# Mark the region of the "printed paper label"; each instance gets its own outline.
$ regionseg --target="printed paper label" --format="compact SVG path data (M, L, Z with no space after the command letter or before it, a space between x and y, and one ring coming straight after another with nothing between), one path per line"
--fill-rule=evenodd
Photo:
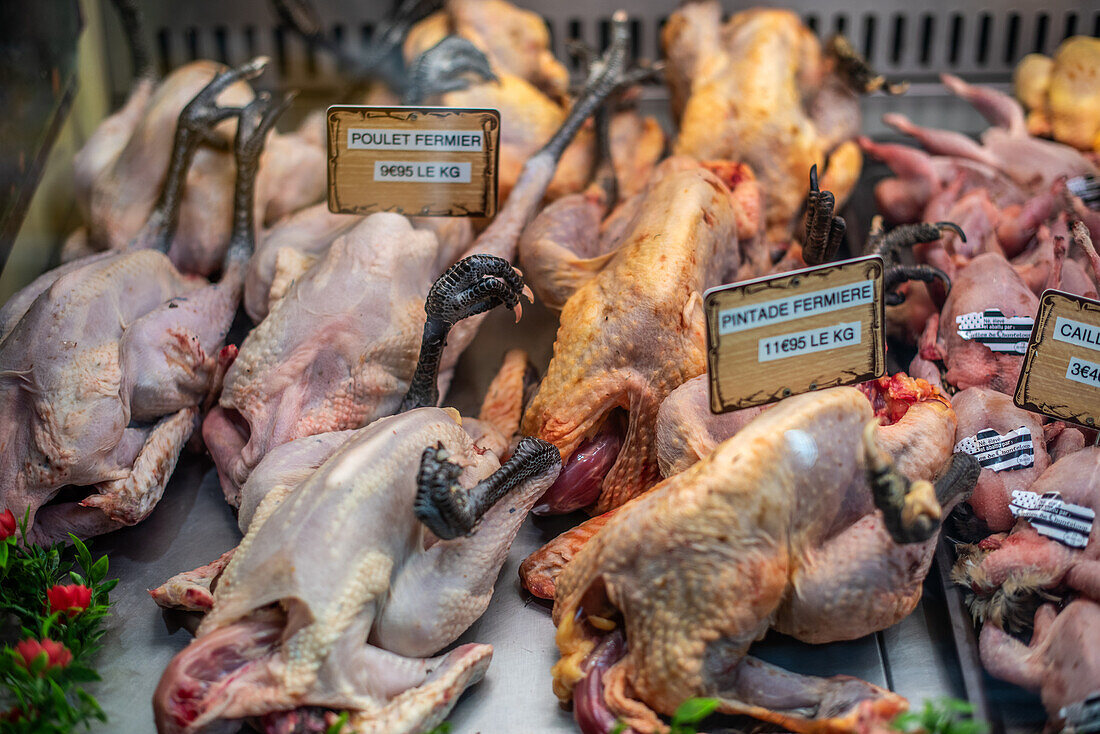
M1053 539L1071 548L1083 548L1087 545L1095 516L1094 511L1090 508L1064 502L1056 491L1041 495L1027 490L1014 490L1010 510L1014 517L1026 519L1036 530L1039 534Z
M719 311L719 334L724 335L751 329L872 303L875 291L873 279L760 303Z
M454 152L481 152L485 143L482 130L417 130L348 128L348 150L392 150Z
M1100 364L1088 361L1075 357L1071 357L1066 374L1067 379L1083 384L1094 387L1100 387Z
M965 438L957 443L954 449L954 453L966 453L972 455L982 467L997 472L1001 471L1021 469L1034 466L1034 446L1030 430L1025 425L1017 429L1002 435L993 429L980 430L976 435Z
M832 326L792 333L761 339L758 343L758 362L766 362L816 352L820 352L861 343L861 321L853 322L843 322Z
M1066 734L1085 734L1100 732L1100 690L1093 693L1081 701L1062 707L1059 711L1059 716L1066 721L1063 731Z
M956 316L957 333L965 340L979 342L995 353L1025 354L1034 322L1032 316L1007 317L998 309L988 309L982 312L974 312Z
M390 161L380 160L374 162L374 181L405 182L469 183L471 179L471 164L467 162L440 162Z
M1100 351L1100 327L1063 317L1057 317L1054 330L1052 336L1055 340Z

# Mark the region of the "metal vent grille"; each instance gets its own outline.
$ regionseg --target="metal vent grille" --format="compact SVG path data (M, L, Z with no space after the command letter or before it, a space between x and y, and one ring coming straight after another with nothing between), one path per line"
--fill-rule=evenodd
M847 35L880 72L915 82L930 81L947 70L981 82L1007 82L1018 58L1029 52L1051 53L1064 38L1077 34L1100 36L1100 7L1067 0L1048 0L1043 3L954 3L943 0L911 0L886 4L878 0L848 0L775 2L764 0L751 4L789 7L800 13L807 24L823 36L839 31ZM310 53L300 39L278 27L267 1L191 0L185 3L145 0L150 47L163 71L197 58L210 58L234 64L263 53L274 59L268 82L319 93L332 88L334 67L326 56ZM676 0L647 0L624 3L578 0L516 0L519 5L538 11L546 19L557 57L566 59L565 41L573 37L599 48L607 42L611 13L618 4L630 7L634 54L649 59L659 57L661 29ZM384 0L316 0L316 6L337 39L349 48L366 43L389 3ZM120 30L113 18L108 21L112 88L120 96L128 92L130 73ZM751 3L724 1L730 13Z

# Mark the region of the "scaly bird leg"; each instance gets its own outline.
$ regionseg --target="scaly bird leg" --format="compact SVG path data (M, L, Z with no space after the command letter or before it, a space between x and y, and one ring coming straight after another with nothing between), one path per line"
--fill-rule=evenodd
M945 502L973 488L980 472L980 465L968 454L954 454L946 470L937 480L935 485L926 480L912 481L895 470L892 458L878 447L875 438L878 422L873 420L864 427L863 440L866 469L875 504L882 512L885 527L897 543L912 543L925 541L937 531L942 517L941 497Z
M131 55L133 75L137 78L155 78L155 73L144 34L144 24L141 10L136 0L111 0L119 16Z
M806 228L802 252L804 261L810 265L818 265L833 260L846 233L846 222L841 216L834 216L835 200L833 193L829 191L820 191L816 163L810 169L810 190L806 200Z
M398 412L404 412L419 407L436 405L439 399L438 378L440 363L448 333L458 321L486 312L499 305L504 305L520 314L520 297L532 298L516 270L503 258L482 254L475 254L460 260L448 269L433 285L424 304L427 315L419 358L410 386Z
M442 443L424 450L417 479L418 490L413 510L418 519L439 538L446 540L473 533L478 521L495 503L529 477L540 474L561 461L559 450L548 442L532 437L526 437L520 441L509 460L490 476L467 491L457 484L462 468L448 460L449 456Z
M223 265L223 273L232 262L245 264L253 253L255 242L254 201L256 179L259 170L260 158L269 131L294 98L295 94L286 94L279 103L274 104L270 95L265 92L260 94L241 111L235 141L236 176L234 194L233 226L229 245Z
M875 72L871 66L843 35L837 34L828 39L825 52L835 60L837 73L857 92L868 94L881 90L890 95L903 94L909 87L909 82L889 83L884 76Z
M378 79L397 92L405 91L410 76L404 67L401 50L410 27L420 19L439 9L440 0L403 0L385 20L378 24L366 48L354 50L345 47L324 33L321 18L309 0L272 0L272 6L281 22L304 39L310 47L322 49L333 56L343 71L356 80ZM418 102L419 97L411 102L406 99L406 104Z
M886 304L895 306L905 302L905 294L896 292L896 288L902 283L911 280L918 280L928 283L938 280L942 282L946 294L950 292L951 284L949 276L938 268L927 265L900 265L900 251L916 244L933 242L943 237L946 231L955 232L964 243L966 238L962 228L952 222L921 223L901 225L886 232L881 225L879 218L868 235L867 253L882 255L886 265L886 270L884 287Z
M261 74L268 61L267 57L257 57L247 63L219 74L186 105L179 115L166 177L158 199L144 227L130 244L129 249L153 248L167 254L178 225L180 205L188 170L198 146L218 123L241 112L240 108L219 106L216 101L221 92L238 81L251 79Z
M467 39L452 35L446 37L414 59L408 70L406 86L403 93L403 103L409 105L422 104L424 100L443 93L465 89L471 85L471 76L483 81L497 81L486 56Z

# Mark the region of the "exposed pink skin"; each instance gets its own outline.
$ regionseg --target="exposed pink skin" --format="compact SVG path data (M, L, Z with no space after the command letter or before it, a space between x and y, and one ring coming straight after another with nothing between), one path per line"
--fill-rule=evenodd
M1056 728L1062 723L1058 713L1063 707L1083 700L1100 688L1100 605L1091 600L1077 599L1059 613L1053 605L1045 605L1036 611L1031 645L1026 645L989 622L983 627L980 638L980 652L984 667L994 676L1041 694L1043 703L1051 719L1048 725Z
M1080 427L1063 422L1057 421L1046 424L1044 428L1048 451L1052 462L1084 448L1086 444L1090 445L1095 438L1095 431L1086 431Z
M1007 393L1014 391L1024 355L995 353L981 343L965 340L959 336L955 318L964 314L998 308L1008 317L1024 316L1033 317L1038 309L1038 299L1006 259L994 253L985 253L973 259L955 274L952 290L939 317L930 319L921 342L920 356L927 360L943 359L947 367L945 381L958 388L985 387Z
M921 150L905 145L876 143L865 137L861 137L858 142L864 151L890 166L896 177L885 179L875 186L876 207L892 222L915 222L920 220L933 195L939 192L942 187L940 179L931 157Z
M1009 509L1013 491L1030 489L1033 484L1052 463L1046 449L1041 416L1016 407L1009 395L982 387L971 387L955 394L951 400L959 422L954 441L960 441L985 429L994 429L1001 435L1025 425L1032 433L1035 455L1033 467L995 472L987 468L983 469L969 501L976 514L995 532L1008 531L1016 522Z
M157 588L149 590L150 595L160 607L207 612L213 607L213 594L210 587L227 565L236 548L228 551L214 561L191 571L179 573Z
M1018 521L1007 536L995 536L981 544L984 554L970 560L965 570L968 583L978 593L990 593L1011 581L1032 588L1052 588L1065 583L1096 600L1100 600L1100 523L1094 522L1085 549L1071 548L1051 538L1041 535L1026 521ZM1030 491L1040 494L1058 491L1065 502L1091 508L1100 516L1100 447L1090 447L1070 454L1051 465L1030 487Z

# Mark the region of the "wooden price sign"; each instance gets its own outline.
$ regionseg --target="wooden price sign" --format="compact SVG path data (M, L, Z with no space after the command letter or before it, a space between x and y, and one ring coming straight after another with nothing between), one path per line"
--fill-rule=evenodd
M421 107L332 106L328 111L328 205L331 212L363 215L386 210L411 216L452 216L491 217L496 213L500 116L497 110Z
M878 378L885 373L884 313L883 302L883 262L880 256L868 256L711 289L705 294L704 307L707 319L708 359L711 411L721 413L777 401L790 395Z
M1047 290L1042 295L1014 397L1015 404L1019 407L1057 419L1095 428L1100 420L1100 302L1057 290Z

